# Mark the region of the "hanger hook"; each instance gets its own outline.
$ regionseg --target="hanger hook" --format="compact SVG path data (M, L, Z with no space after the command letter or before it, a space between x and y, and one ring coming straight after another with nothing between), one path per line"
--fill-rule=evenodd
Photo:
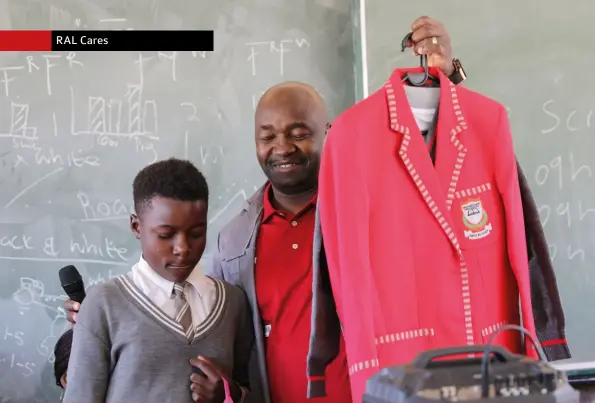
M401 45L401 50L403 53L408 46L411 41L411 38L413 33L411 32L410 31L403 39Z
M404 37L401 43L401 51L404 52L406 48L410 47L409 46L409 43L412 42L412 38L413 32L410 32ZM428 64L427 55L420 55L420 66L424 68L424 70L427 75L428 69Z
M428 60L427 55L423 54L425 55L420 55L420 65L424 71L422 79L419 81L414 81L410 78L408 74L405 77L405 79L409 80L413 85L418 86L424 85L430 77L429 72ZM403 39L401 45L403 53L408 46L411 41L412 44L412 39L413 32L409 32Z

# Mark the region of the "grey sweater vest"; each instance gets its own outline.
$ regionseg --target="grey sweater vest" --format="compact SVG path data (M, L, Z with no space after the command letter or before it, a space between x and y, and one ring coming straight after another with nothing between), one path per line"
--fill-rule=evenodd
M73 342L68 371L68 383L63 403L96 403L100 402L131 403L139 402L148 403L192 403L189 380L192 370L189 360L201 355L212 359L233 371L233 378L242 386L248 387L248 363L254 340L251 318L245 294L237 287L216 279L217 296L214 308L204 321L196 326L194 339L190 342L185 337L182 327L159 309L135 286L128 276L124 275L92 288L81 306L77 323L74 329Z

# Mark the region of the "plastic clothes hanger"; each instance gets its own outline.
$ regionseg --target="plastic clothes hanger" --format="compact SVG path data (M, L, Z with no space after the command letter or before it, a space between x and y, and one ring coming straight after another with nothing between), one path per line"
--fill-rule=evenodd
M412 86L419 87L425 86L429 79L432 81L432 86L439 86L439 79L429 74L429 70L428 61L427 55L423 54L425 55L420 55L420 66L423 67L424 71L423 73L406 73L403 78L402 81ZM408 33L403 39L401 45L403 53L411 41L412 33Z

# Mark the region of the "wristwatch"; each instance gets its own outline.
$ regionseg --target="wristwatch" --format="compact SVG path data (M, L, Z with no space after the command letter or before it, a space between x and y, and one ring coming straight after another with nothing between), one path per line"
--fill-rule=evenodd
M448 77L453 84L458 85L464 81L467 77L467 76L463 67L459 59L455 58L452 61L454 69L454 72Z

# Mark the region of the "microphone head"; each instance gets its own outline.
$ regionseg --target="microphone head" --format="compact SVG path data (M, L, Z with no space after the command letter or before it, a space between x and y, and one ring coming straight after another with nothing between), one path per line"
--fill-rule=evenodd
M80 303L82 302L86 295L85 289L82 277L76 268L72 265L68 265L59 270L59 276L61 285L64 290L70 299Z
M74 283L78 281L82 281L82 277L76 268L72 265L68 265L59 270L59 276L60 282L62 286L68 285Z

